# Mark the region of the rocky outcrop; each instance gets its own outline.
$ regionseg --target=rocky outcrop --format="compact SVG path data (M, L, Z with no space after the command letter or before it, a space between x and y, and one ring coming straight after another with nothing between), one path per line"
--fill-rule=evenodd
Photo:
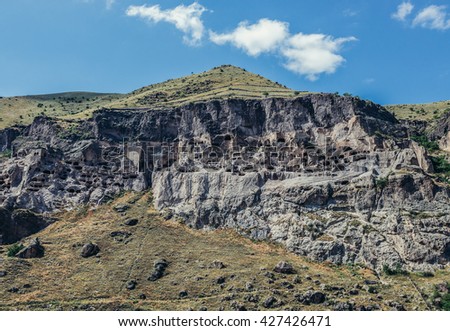
M36 233L43 229L50 224L55 221L55 219L36 214L28 210L17 209L13 211L0 207L0 244L11 244L23 238Z
M441 149L445 151L450 152L450 112L447 112L441 116L438 120L436 124L431 130L430 136L432 140L436 140L439 141L439 145Z
M29 245L16 254L16 257L26 259L36 258L40 258L44 256L45 250L38 238L35 238Z
M431 133L431 137L435 139L438 139L443 137L447 135L450 130L450 112L446 112L439 118L436 125L433 129Z
M13 127L15 128L9 128L2 130L0 130L0 153L11 149L12 143L20 134L21 132L21 128L17 127Z
M259 240L271 240L282 243L294 252L321 261L331 261L335 263L362 263L377 268L387 265L406 264L419 268L436 263L448 264L448 255L445 251L449 241L448 189L440 188L423 175L411 174L397 174L389 176L388 182L384 188L377 188L375 179L366 174L350 174L342 178L323 177L309 178L298 177L275 181L265 180L261 174L248 174L237 179L227 173L218 177L210 174L186 174L175 176L167 172L154 177L156 202L160 208L170 206L179 217L195 228L213 229L220 227L231 227L243 234ZM163 187L171 187L166 192Z
M450 228L448 186L436 183L430 175L434 169L425 150L409 139L411 132L382 107L353 97L341 97L329 94L313 94L292 99L232 100L213 101L164 110L100 110L88 121L63 123L41 117L24 130L20 138L13 141L14 157L0 160L0 202L7 208L26 208L40 213L73 208L85 203L104 203L121 191L153 189L155 206L169 218L176 218L197 229L233 228L243 235L259 240L269 240L281 243L294 252L317 260L338 263L363 263L376 269L399 264L414 270L445 265L449 262Z

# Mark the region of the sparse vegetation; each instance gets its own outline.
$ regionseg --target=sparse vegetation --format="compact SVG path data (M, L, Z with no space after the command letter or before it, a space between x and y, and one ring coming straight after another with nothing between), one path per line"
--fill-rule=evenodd
M387 265L383 265L383 273L388 276L403 275L407 275L408 273L406 270L402 269L401 265L399 264L397 264L392 267Z
M376 183L376 188L380 190L382 190L388 185L389 181L388 177L381 177L377 179L375 183Z
M92 108L99 106L109 107L115 101L123 97L123 95L117 94L102 94L83 92L74 92L72 93L65 93L45 95L14 97L6 97L0 100L0 117L3 119L0 124L0 129L11 126L18 123L27 125L31 123L33 119L37 116L45 114L50 117L75 118L80 114L86 112L92 113ZM88 104L90 109L85 109Z
M10 158L12 155L12 151L8 149L6 150L5 150L1 152L0 153L0 158Z
M363 232L364 234L368 234L372 232L375 232L376 230L373 226L369 224L365 224L363 227Z
M441 299L442 310L446 311L450 311L450 293L446 293L448 294L443 295Z
M7 256L9 257L13 257L25 247L22 244L16 243L14 244L8 248L7 252Z
M438 173L450 175L450 163L447 159L445 155L439 155L441 156L431 157L435 171L436 172Z
M440 310L446 311L450 311L450 282L445 282L447 283L441 283L434 286L432 297L434 305Z
M423 271L425 272L420 272L419 275L420 277L429 278L434 277L434 273L429 271Z
M447 159L445 155L441 155L437 156L432 156L431 159L435 172L436 173L438 178L443 182L447 184L450 184L450 163Z
M422 146L429 152L432 153L439 150L439 144L435 141L430 141L427 136L423 135L419 136L412 136L411 139L417 142Z
M399 119L405 120L419 120L428 121L437 119L450 110L450 101L442 101L425 104L406 104L390 105L384 106Z

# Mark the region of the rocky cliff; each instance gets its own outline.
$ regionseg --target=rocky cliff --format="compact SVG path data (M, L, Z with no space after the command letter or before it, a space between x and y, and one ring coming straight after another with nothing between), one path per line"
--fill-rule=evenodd
M450 245L449 186L438 181L433 175L433 166L425 150L411 139L408 128L380 106L356 98L325 94L312 94L295 98L270 98L262 100L247 100L233 99L195 103L166 110L138 109L105 109L96 112L91 120L70 122L39 117L28 127L14 129L15 134L0 132L0 148L12 151L12 156L0 158L0 199L4 212L10 214L19 209L27 209L47 216L52 212L63 209L74 208L86 203L96 204L105 202L124 190L140 191L152 188L155 205L166 217L180 220L197 229L233 228L242 234L257 240L269 240L283 244L291 251L317 260L338 263L361 263L376 269L403 266L410 269L424 269L447 265L450 260ZM5 225L3 237L12 237L9 229Z

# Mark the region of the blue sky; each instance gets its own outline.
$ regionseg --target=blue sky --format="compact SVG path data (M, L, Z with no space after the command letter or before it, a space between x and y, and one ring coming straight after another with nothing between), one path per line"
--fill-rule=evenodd
M0 96L36 94L69 91L126 92L153 83L206 70L221 64L233 64L262 75L298 90L350 93L384 104L429 102L450 99L450 4L448 0L414 0L408 1L376 0L201 0L195 1L155 0L16 0L0 2Z

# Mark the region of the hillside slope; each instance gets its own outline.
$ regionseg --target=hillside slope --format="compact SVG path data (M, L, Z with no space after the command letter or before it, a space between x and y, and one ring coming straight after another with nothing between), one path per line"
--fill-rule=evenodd
M233 98L248 99L261 99L267 97L282 97L286 98L306 93L296 92L259 75L248 72L244 69L229 65L224 65L205 72L175 79L144 87L127 94L105 94L85 92L73 92L44 95L0 98L0 129L18 124L27 125L31 123L35 117L43 115L63 119L85 119L91 117L94 111L103 108L123 108L127 109L152 108L156 109L171 108L193 102L205 101L215 99Z
M105 107L122 97L120 94L106 94L86 92L69 92L67 93L62 93L43 95L25 96L0 98L0 129L16 125L27 125L31 123L35 117L40 116L59 117L63 118L77 114L82 113L84 117L89 116L88 112Z
M0 271L6 271L6 276L0 278L0 310L140 310L185 310L189 309L228 310L263 310L267 309L324 310L361 310L432 309L432 294L436 284L442 284L450 276L449 271L439 271L430 279L418 274L387 276L382 274L380 279L371 271L359 266L336 266L311 262L286 251L278 246L247 240L229 230L207 231L195 231L173 220L165 220L151 206L151 193L127 194L109 204L90 210L86 208L58 215L59 221L37 234L46 250L43 258L25 260L7 257L7 247L0 245ZM169 263L163 277L155 281L147 280L153 271L154 262L163 259ZM101 251L95 256L84 258L80 256L81 246L91 241L99 245ZM293 273L286 274L273 271L279 261L288 261L294 268ZM138 223L132 227L123 223L130 219L137 219ZM113 207L129 206L127 211L116 212ZM135 281L135 288L129 290L130 281ZM28 243L28 237L21 242Z
M386 109L393 113L398 118L402 120L413 120L432 121L436 120L446 113L450 111L450 100L446 101L442 101L423 104L407 104L389 105L385 105Z

